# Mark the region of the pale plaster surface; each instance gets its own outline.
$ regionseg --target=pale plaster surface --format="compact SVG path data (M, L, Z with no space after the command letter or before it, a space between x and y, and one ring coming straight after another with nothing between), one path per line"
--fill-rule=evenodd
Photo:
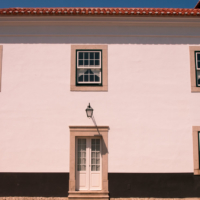
M68 198L66 197L60 198L62 197L0 197L0 200L68 200ZM200 198L110 198L110 200L200 200Z
M94 115L97 125L108 125L110 129L108 136L108 172L141 173L176 173L193 172L193 155L192 126L200 126L200 109L199 105L200 97L199 93L191 93L189 45L199 46L199 27L190 23L178 26L176 18L175 22L155 24L120 24L108 26L100 23L99 26L92 26L88 22L87 26L74 25L44 24L43 28L35 22L15 27L13 23L0 23L0 43L3 47L2 78L2 90L0 97L0 172L69 172L70 125L93 125L92 120L87 118L85 110L89 102L94 109ZM70 74L71 44L108 44L108 82L109 88L108 92L70 92ZM60 37L59 33L64 33Z

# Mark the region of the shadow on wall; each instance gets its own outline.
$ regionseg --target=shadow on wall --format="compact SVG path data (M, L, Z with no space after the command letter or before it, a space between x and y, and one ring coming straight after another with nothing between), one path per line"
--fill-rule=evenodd
M103 136L102 138L102 146L103 152L102 150L102 155L104 155L108 153L109 153L108 150L107 146L103 138ZM93 115L92 118L92 120L97 130L98 134L94 136L101 136L103 135L101 135L100 131L98 127L95 119ZM110 131L110 128L109 129Z
M195 36L194 37L190 36L160 36L156 35L158 36L100 36L96 37L92 36L82 36L78 37L68 36L33 36L34 37L26 36L8 36L0 37L0 43L3 44L56 44L131 44L152 45L158 45L162 44L169 45L185 45L189 44L198 45L200 40L200 38Z

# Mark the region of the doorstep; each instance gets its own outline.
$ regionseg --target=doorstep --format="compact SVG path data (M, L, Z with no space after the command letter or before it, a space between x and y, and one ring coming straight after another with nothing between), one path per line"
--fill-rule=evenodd
M107 190L107 192L103 191L69 191L68 200L87 200L85 199L92 200L109 200L109 195Z

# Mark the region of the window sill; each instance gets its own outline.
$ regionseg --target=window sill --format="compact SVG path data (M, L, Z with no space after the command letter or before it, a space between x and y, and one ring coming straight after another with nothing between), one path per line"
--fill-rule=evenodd
M84 92L93 91L101 91L99 92L103 91L101 92L105 91L108 91L108 86L107 85L99 86L79 86L71 85L70 90L73 91L82 91L80 92L86 91Z
M191 92L200 92L200 87L192 86L191 88Z

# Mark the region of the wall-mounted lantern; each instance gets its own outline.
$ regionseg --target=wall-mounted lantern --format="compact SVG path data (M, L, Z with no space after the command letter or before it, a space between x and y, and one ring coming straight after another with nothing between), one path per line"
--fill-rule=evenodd
M88 118L92 118L93 114L93 109L90 105L90 102L88 106L86 109L86 113Z

